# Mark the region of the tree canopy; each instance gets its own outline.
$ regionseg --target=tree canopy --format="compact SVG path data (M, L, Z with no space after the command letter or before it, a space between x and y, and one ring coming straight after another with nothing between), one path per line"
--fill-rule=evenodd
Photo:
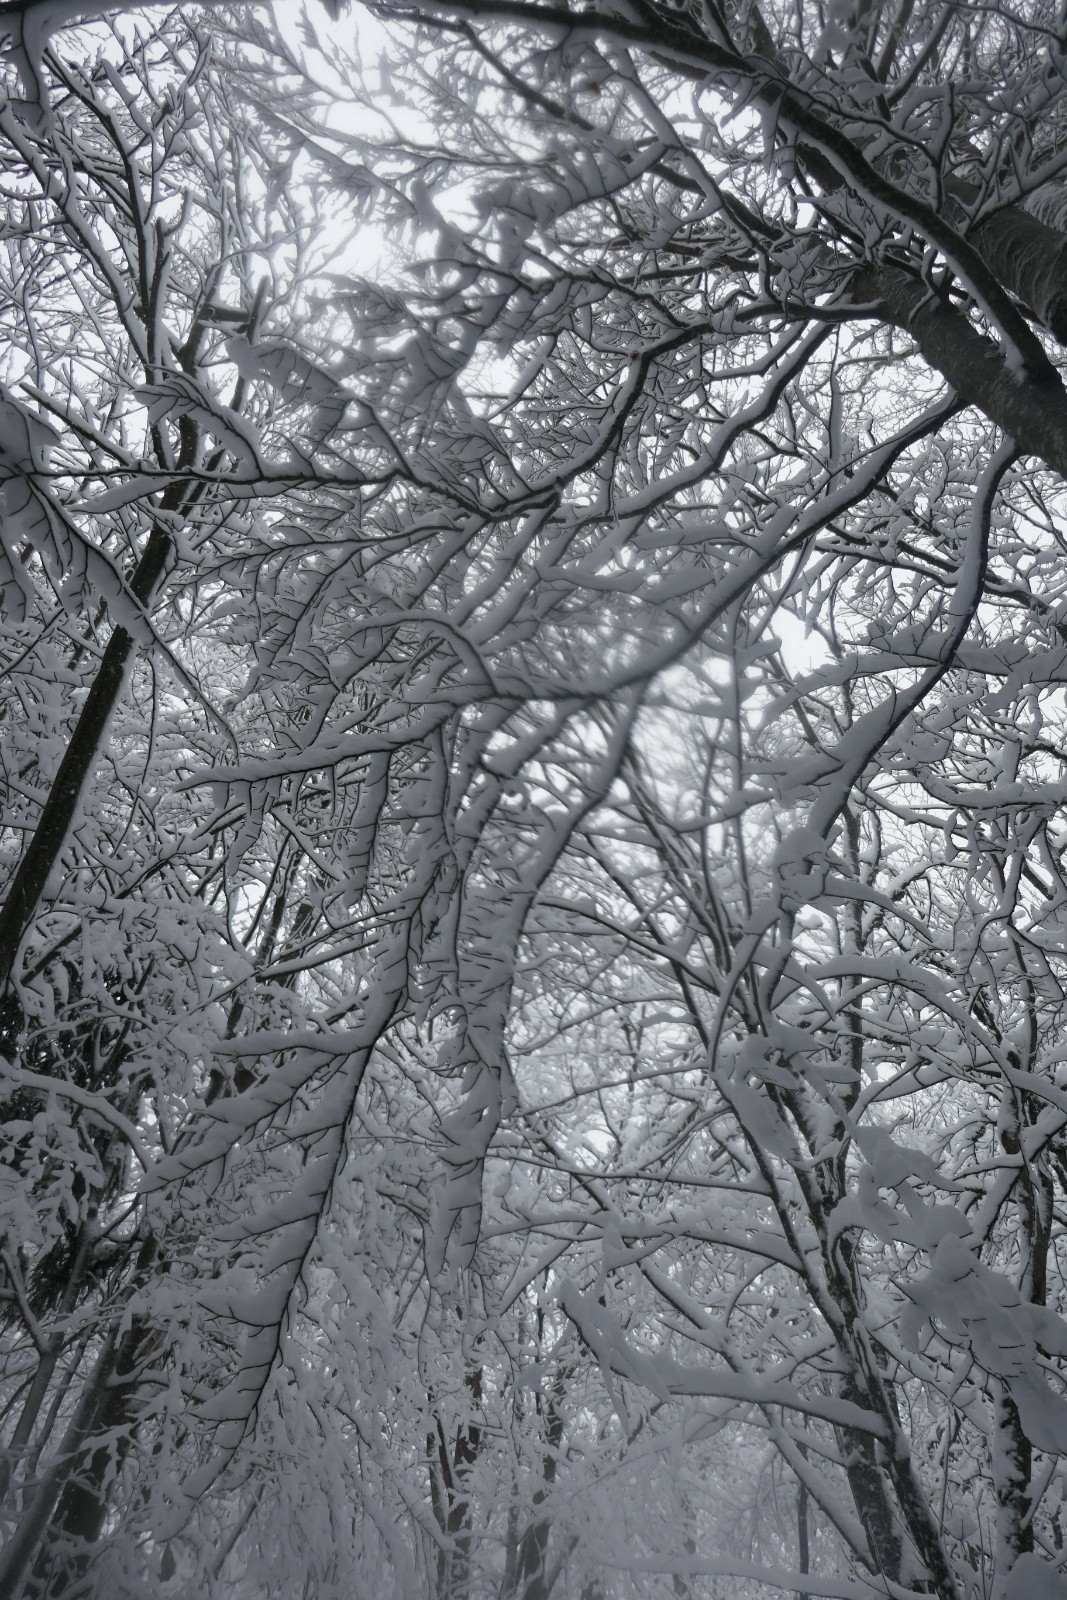
M0 1584L1 1600L371 1600L918 1600L1063 1600L1067 1593L1067 188L1067 11L954 0L437 0L142 6L10 0L0 10Z

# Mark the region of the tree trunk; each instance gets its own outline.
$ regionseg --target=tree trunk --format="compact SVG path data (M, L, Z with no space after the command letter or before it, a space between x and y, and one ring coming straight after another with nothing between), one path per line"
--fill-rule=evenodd
M32 837L9 886L0 914L0 996L12 980L21 941L32 921L50 875L65 846L81 794L101 746L110 716L120 692L134 640L124 628L116 626L110 637L99 668L80 713ZM170 537L157 525L152 531L131 580L130 592L145 606L163 572L172 547ZM174 510L182 496L177 487L164 496L164 506ZM14 1040L0 1039L5 1049L13 1049Z

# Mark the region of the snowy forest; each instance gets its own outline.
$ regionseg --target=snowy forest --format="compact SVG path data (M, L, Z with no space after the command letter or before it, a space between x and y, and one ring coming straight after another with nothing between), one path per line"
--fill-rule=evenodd
M331 0L145 5L86 0L0 0L0 1600L1067 1600L1067 3L1063 0Z

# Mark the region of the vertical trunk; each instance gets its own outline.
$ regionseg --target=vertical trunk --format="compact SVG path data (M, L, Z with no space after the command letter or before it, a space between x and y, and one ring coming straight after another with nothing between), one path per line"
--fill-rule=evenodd
M75 813L77 803L101 745L110 716L118 697L134 641L124 628L114 628L100 666L84 704L29 845L18 866L0 912L0 993L11 980L21 940L31 923L50 874L64 848ZM129 586L137 599L144 604L162 573L171 544L160 528L154 528Z
M40 1543L26 1590L26 1600L63 1600L79 1591L90 1567L94 1547L101 1538L109 1505L109 1488L131 1446L137 1406L137 1370L153 1340L152 1329L142 1321L135 1321L119 1345L112 1370L96 1389L86 1431L86 1445L80 1462L73 1463L61 1490L44 1539ZM92 1440L108 1440L93 1446Z
M1030 1488L1032 1473L1032 1446L1022 1426L1018 1410L1006 1386L997 1381L994 1402L994 1474L997 1504L997 1593L1003 1592L1012 1568L1020 1557L1033 1552L1032 1504Z
M796 1511L797 1529L797 1554L798 1572L803 1576L807 1576L810 1572L809 1513L809 1497L807 1487L801 1479L797 1487ZM798 1591L797 1600L802 1600L802 1593Z
M0 1559L0 1595L6 1600L25 1594L28 1600L61 1600L73 1593L88 1567L93 1546L99 1540L107 1514L110 1485L132 1442L138 1404L138 1371L156 1335L144 1319L136 1319L120 1338L117 1320L108 1331L91 1373L86 1379L60 1447L40 1478ZM156 1242L149 1237L140 1246L135 1271L138 1278L148 1271L156 1258Z
M40 1355L37 1367L18 1420L4 1456L0 1461L0 1505L6 1497L21 1454L28 1445L42 1407L45 1403L54 1373L64 1346L62 1335L53 1335L48 1345ZM73 1309L88 1266L95 1234L94 1219L88 1219L83 1225L74 1259L56 1311L61 1324Z
M1032 1518L1034 1507L1031 1491L1033 1450L1014 1400L1006 1384L994 1379L993 1469L997 1508L996 1593L1002 1591L1018 1558L1034 1551ZM1032 1161L1025 1148L1025 1129L1036 1117L1040 1107L1005 1083L998 1120L1001 1143L1006 1153L1021 1162L1016 1188L1020 1252L1023 1262L1019 1291L1025 1300L1042 1307L1047 1301L1047 1265L1052 1219L1051 1179L1047 1170ZM1031 993L1029 1011L1032 1038L1036 1040L1038 1024L1036 1004ZM1017 1069L1022 1066L1014 1052L1008 1058Z
M470 1573L473 1526L473 1504L470 1479L481 1449L482 1429L473 1419L460 1424L450 1447L442 1422L438 1417L436 1436L430 1435L431 1463L431 1495L435 1516L443 1537L437 1556L436 1579L436 1600L467 1600L470 1589ZM481 1400L481 1369L475 1369L467 1374L466 1386L473 1405ZM437 1459L439 1473L434 1470L433 1456Z
M847 1008L849 1079L840 1093L832 1140L837 1153L829 1159L820 1156L819 1118L810 1116L807 1093L802 1087L783 1093L781 1101L804 1140L813 1165L810 1177L799 1162L796 1172L821 1249L829 1299L839 1314L832 1319L843 1368L839 1391L843 1399L882 1415L893 1443L887 1447L868 1434L844 1428L838 1430L846 1475L876 1572L891 1582L940 1596L942 1600L958 1600L958 1590L942 1544L940 1527L907 1458L894 1388L887 1377L883 1352L865 1332L863 1274L857 1260L855 1239L846 1232L834 1237L831 1214L848 1192L847 1154L850 1140L850 1119L861 1089L864 1055L864 1032L859 983L844 984L841 1004ZM857 901L841 923L843 947L858 956L866 943ZM846 807L844 817L851 875L861 879L860 832L856 814ZM916 1574L916 1555L930 1578Z
M547 1516L538 1516L528 1526L520 1540L514 1593L522 1600L548 1600L550 1586L546 1569L551 1523ZM547 1410L547 1424L544 1454L542 1460L542 1482L532 1499L535 1506L543 1503L555 1480L563 1430L562 1376L556 1382Z
M675 1573L672 1578L672 1589L676 1600L690 1600L693 1595L693 1587L689 1576ZM687 1555L691 1557L695 1555L696 1547L695 1542L690 1536L686 1536L683 1542L683 1547Z
M32 837L9 886L0 914L0 996L12 980L21 941L32 921L50 875L65 846L80 797L99 752L112 711L119 695L134 641L124 627L116 626L104 651L103 658L80 713ZM171 538L157 525L152 531L130 581L130 592L143 605L147 604L165 568L172 546ZM181 491L174 487L163 498L164 509L176 509L181 502ZM13 1048L14 1040L4 1037L0 1043L7 1051Z
M894 1584L901 1582L902 1542L894 1521L891 1502L875 1454L873 1442L869 1435L842 1429L840 1433L847 1477L858 1516L866 1534L873 1563L878 1574ZM850 1380L841 1386L841 1397L866 1408L868 1400Z
M0 1594L7 1600L16 1600L25 1593L23 1586L27 1572L42 1541L69 1474L81 1459L92 1437L101 1396L114 1367L115 1355L114 1331L107 1338L85 1385L57 1455L41 1478L0 1558Z

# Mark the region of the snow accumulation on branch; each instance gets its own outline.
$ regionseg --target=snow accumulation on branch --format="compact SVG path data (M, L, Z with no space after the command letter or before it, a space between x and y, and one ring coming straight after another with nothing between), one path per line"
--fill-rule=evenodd
M1067 1595L1067 619L1064 169L1067 35L1056 7L762 0L680 7L667 1L417 0L151 6L0 2L0 1594L6 1599L213 1600L769 1600L1063 1600Z

